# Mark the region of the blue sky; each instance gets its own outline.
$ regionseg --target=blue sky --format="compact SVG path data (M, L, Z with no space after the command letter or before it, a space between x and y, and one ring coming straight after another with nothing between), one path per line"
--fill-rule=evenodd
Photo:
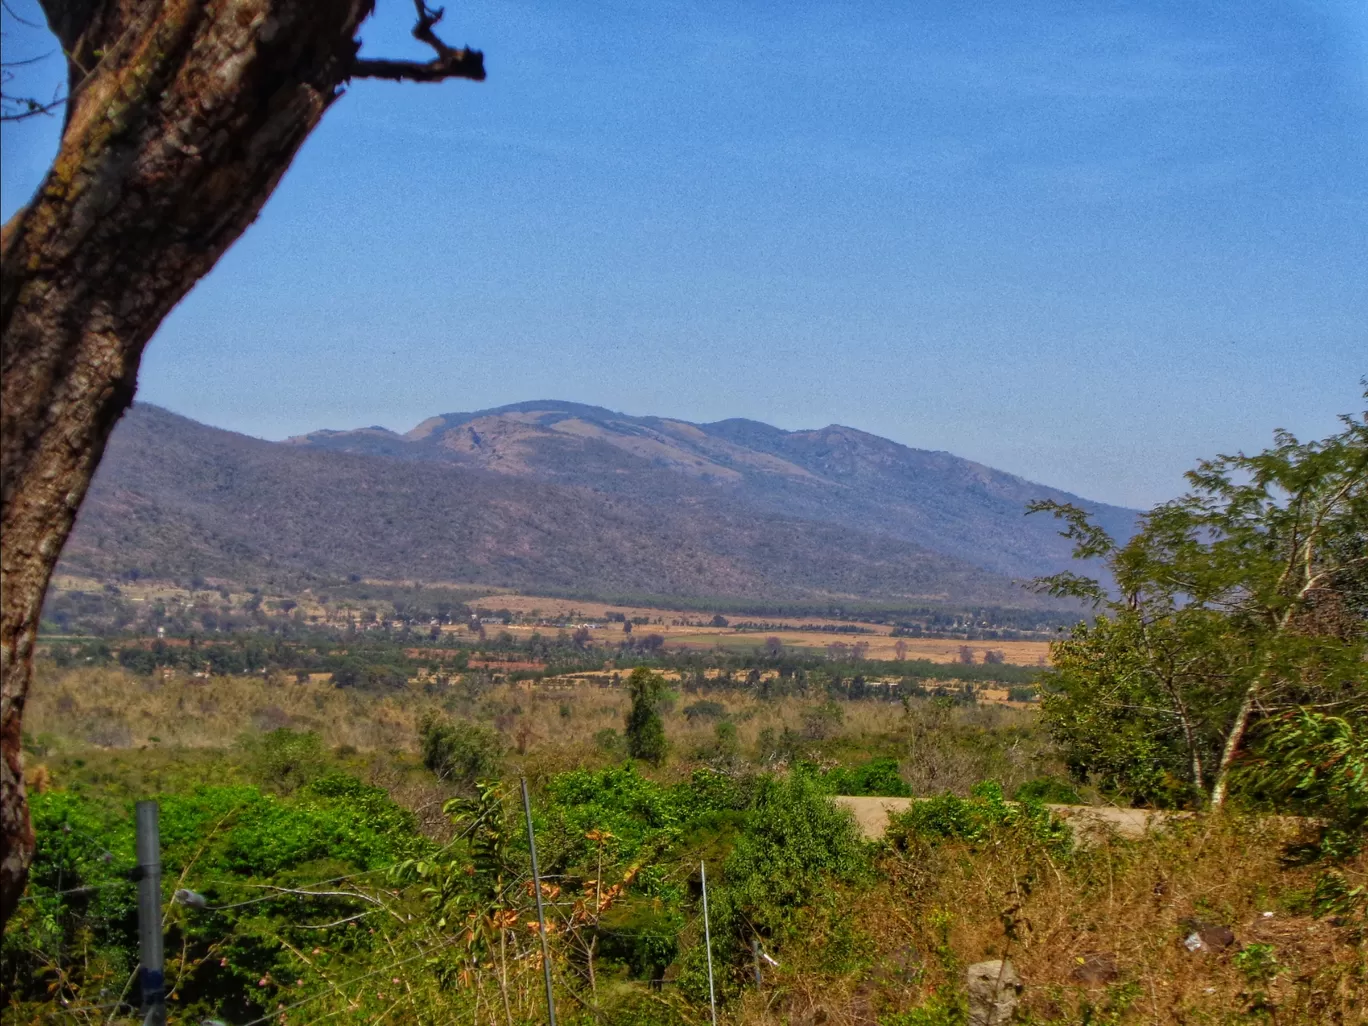
M430 414L553 397L700 421L743 415L792 429L841 422L922 448L943 449L1095 498L1144 506L1176 494L1197 457L1267 445L1276 426L1313 438L1335 430L1335 414L1362 409L1358 379L1368 372L1368 5L1339 3L816 3L479 0L449 7L447 38L486 50L489 81L432 86L356 83L310 139L259 220L163 325L143 360L139 397L210 423L273 439L316 428L381 424L404 431ZM7 217L38 185L57 143L55 121L4 125L0 183ZM411 6L384 0L364 35L367 53L423 55L407 37ZM11 59L48 50L50 42L6 18L5 49ZM54 58L15 83L50 93L61 70Z

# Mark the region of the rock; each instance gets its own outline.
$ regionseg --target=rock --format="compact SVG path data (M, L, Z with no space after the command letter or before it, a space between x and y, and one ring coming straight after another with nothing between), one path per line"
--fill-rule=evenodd
M1199 935L1206 946L1212 950L1219 951L1225 950L1236 945L1236 938L1232 929L1227 926L1210 926L1198 930Z
M1189 918L1181 921L1181 925L1190 931L1183 941L1183 946L1190 952L1194 953L1205 950L1216 951L1223 951L1237 946L1235 933L1229 926L1212 924L1199 920Z
M1120 971L1114 956L1100 952L1092 952L1079 957L1071 975L1074 980L1090 985L1100 985L1112 982L1120 976Z
M1009 961L991 960L970 965L967 972L969 1007L968 1026L1003 1026L1013 1018L1023 984Z

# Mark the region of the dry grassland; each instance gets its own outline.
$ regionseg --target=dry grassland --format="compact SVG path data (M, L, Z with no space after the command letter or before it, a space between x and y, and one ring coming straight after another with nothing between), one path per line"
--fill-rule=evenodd
M241 737L279 728L316 731L327 746L380 755L416 754L420 720L429 714L477 720L500 730L518 767L538 775L581 765L614 763L622 754L596 746L596 739L604 730L622 731L629 701L624 689L603 686L609 675L585 675L577 681L559 677L560 685L500 684L473 698L428 695L418 689L382 694L336 688L323 679L298 684L292 677L139 677L118 669L56 670L41 668L26 711L26 733L55 748L137 749L146 746L221 748ZM751 761L769 758L761 736L796 738L800 753L824 763L836 749L860 760L871 749L899 758L903 774L916 793L965 792L981 779L997 778L1009 789L1038 775L1062 772L1035 727L1035 711L1000 702L945 710L917 701L905 711L896 704L872 700L841 703L842 719L814 737L812 714L824 701L792 698L763 702L741 692L708 692L705 698L722 706L727 719L735 725L738 756ZM717 755L715 717L690 717L685 710L700 697L682 693L663 716L671 750L666 775L683 774Z
M747 992L735 1021L752 1026L850 1024L878 1021L936 1024L964 1021L948 1015L899 1020L889 1012L917 1007L962 983L963 966L984 959L1009 956L1025 985L1018 1021L1057 1024L1328 1024L1363 1024L1367 1018L1368 947L1352 923L1311 916L1302 904L1321 869L1285 867L1280 856L1295 827L1277 818L1213 816L1178 822L1139 841L1109 840L1058 862L1042 849L1006 838L984 845L909 843L881 857L872 890L845 889L820 902L803 943L788 945L780 967L770 970L767 992ZM1212 930L1213 945L1192 952L1181 942L1198 929ZM1241 951L1266 944L1266 971ZM1361 880L1368 861L1361 856L1344 870ZM1228 947L1214 940L1229 929Z

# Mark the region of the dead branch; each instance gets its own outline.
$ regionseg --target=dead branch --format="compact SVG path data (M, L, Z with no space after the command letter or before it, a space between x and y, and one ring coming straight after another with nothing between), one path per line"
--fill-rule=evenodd
M438 37L433 29L444 17L444 8L430 9L424 0L414 0L417 20L411 35L435 51L436 57L428 62L388 59L357 59L352 63L350 78L374 78L395 81L436 82L451 78L464 78L482 82L486 77L482 51L452 47Z

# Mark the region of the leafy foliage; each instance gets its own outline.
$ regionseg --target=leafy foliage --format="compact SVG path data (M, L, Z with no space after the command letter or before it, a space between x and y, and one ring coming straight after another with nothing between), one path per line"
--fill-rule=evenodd
M173 904L168 911L168 968L181 1008L243 1011L260 1008L261 980L290 978L290 956L281 939L304 944L309 924L338 918L339 908L361 914L373 906L299 884L313 880L365 874L429 851L432 844L417 834L413 814L393 803L385 792L349 777L329 773L295 789L288 798L265 793L256 786L203 787L159 797L163 876L168 892L179 887L204 895L209 908L195 913ZM39 847L28 895L4 937L5 990L17 1000L39 1000L52 980L56 953L64 953L56 988L69 995L103 987L116 993L137 961L136 892L127 874L135 862L131 806L111 807L93 798L68 791L33 795L31 801Z
M666 699L666 685L664 677L640 665L629 676L627 685L632 705L627 715L625 733L628 752L633 757L658 765L665 756L668 747L660 711L661 706Z
M1368 723L1303 709L1280 718L1268 727L1257 750L1259 758L1251 767L1247 776L1252 788L1271 796L1279 806L1324 820L1318 851L1333 858L1344 858L1359 852L1368 836Z
M912 794L911 787L900 777L897 759L884 757L871 760L851 768L839 767L822 773L820 777L834 795L908 796Z
M430 716L420 723L420 746L424 765L441 779L469 788L481 780L496 778L499 774L505 747L502 736L495 730L470 721L447 721Z
M812 899L816 889L826 880L852 881L867 869L866 851L849 813L833 804L820 782L809 773L795 772L785 779L767 777L760 782L744 828L723 868L728 898L737 915L753 927L768 931L786 926L797 909Z
M1368 702L1363 669L1368 640L1368 418L1342 417L1342 433L1306 444L1280 431L1272 448L1251 457L1241 454L1204 461L1187 475L1193 491L1144 514L1139 533L1121 546L1076 507L1049 501L1031 504L1064 520L1078 559L1103 558L1120 593L1112 597L1100 582L1070 572L1042 579L1037 587L1056 595L1087 599L1106 610L1092 626L1081 624L1054 646L1053 669L1041 678L1042 710L1078 777L1092 777L1105 789L1142 803L1169 805L1224 802L1233 768L1251 729L1268 715L1304 704L1338 702L1348 716L1362 717Z
M1006 832L1017 833L1058 854L1066 854L1072 849L1072 835L1068 827L1054 818L1041 802L1028 799L1010 803L1006 801L1000 786L994 782L984 782L975 787L970 798L966 799L949 794L913 803L906 811L891 818L888 836L893 843L905 845L912 838L934 841L954 839L976 845L990 841Z

